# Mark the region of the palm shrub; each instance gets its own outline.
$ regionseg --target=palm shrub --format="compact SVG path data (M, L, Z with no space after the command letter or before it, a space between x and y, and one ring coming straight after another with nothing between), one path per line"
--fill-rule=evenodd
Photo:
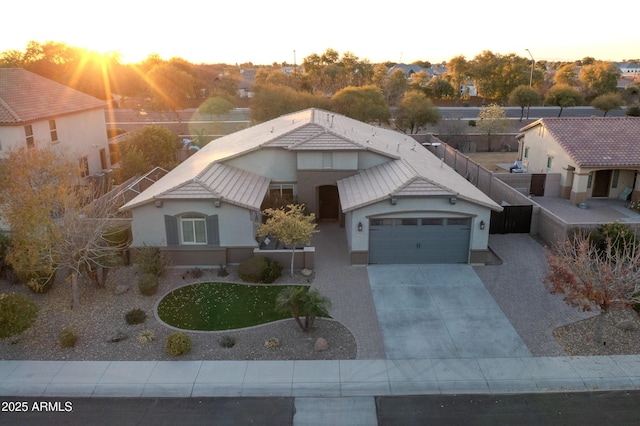
M285 314L289 312L302 330L306 332L311 330L314 326L315 319L319 316L329 316L328 312L331 306L331 301L326 297L321 295L317 289L309 289L305 287L286 287L277 295L275 308L277 312ZM304 323L300 320L302 316L306 317Z
M12 293L14 294L0 294L0 338L4 339L21 333L28 329L36 320L38 308L35 302L29 297L25 295Z
M190 352L192 344L190 336L185 333L181 332L174 332L167 337L166 344L166 348L169 353L175 356L178 356L186 354Z

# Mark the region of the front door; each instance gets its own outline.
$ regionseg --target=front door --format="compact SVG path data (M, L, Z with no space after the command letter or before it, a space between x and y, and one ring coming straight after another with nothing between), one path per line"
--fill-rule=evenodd
M333 221L338 220L340 207L338 191L337 186L331 185L324 185L319 187L318 191L319 201L319 219L325 221Z
M592 197L608 197L611 178L611 170L600 170L595 172L593 188Z

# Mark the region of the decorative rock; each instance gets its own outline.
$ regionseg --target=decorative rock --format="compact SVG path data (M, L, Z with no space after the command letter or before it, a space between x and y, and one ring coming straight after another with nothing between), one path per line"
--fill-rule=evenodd
M305 268L301 270L301 275L305 277L310 277L313 273L313 271L309 269Z
M108 339L108 342L118 342L124 340L128 338L128 335L120 330L116 330L112 336Z
M637 325L636 324L633 320L629 319L625 320L623 320L614 325L616 326L615 327L622 330L629 331L633 331L637 329Z
M128 292L130 286L121 284L116 287L114 293L116 295L124 294L124 293Z
M314 350L317 352L325 351L329 349L329 345L326 339L320 337L318 338L317 338L314 344Z

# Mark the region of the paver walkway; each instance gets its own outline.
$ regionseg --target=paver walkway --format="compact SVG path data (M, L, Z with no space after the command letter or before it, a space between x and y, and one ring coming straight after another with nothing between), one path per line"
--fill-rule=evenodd
M351 267L344 227L342 229L337 222L326 222L319 225L320 232L313 236L312 245L316 247L315 268L316 275L313 284L324 295L330 298L333 306L331 311L332 317L339 321L353 333L357 344L357 359L385 359L385 353L384 346L368 278L367 267Z

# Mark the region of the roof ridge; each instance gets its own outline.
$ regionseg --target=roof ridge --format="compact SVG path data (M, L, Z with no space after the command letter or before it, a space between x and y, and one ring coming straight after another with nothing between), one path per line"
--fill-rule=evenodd
M0 97L0 103L11 115L16 121L20 122L24 121L2 97Z

